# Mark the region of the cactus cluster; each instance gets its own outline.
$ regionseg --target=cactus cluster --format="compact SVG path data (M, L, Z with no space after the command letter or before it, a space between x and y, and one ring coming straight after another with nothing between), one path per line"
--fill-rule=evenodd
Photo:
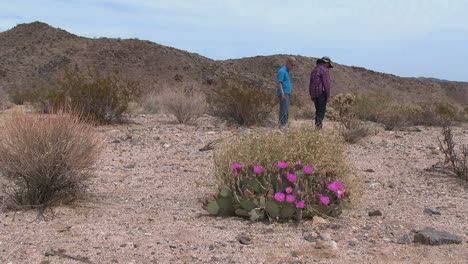
M233 176L230 185L222 186L217 195L210 200L205 201L203 207L212 215L249 217L252 221L268 219L273 220L285 220L294 219L299 221L304 217L309 217L317 214L336 215L340 212L335 205L340 203L345 194L340 183L338 187L317 175L313 175L313 167L303 167L299 161L289 169L286 163L279 162L276 168L265 169L251 165L245 167L235 164L231 166Z

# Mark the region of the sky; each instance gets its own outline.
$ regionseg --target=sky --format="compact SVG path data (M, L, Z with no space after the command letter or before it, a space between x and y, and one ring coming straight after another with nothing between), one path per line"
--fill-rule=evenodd
M10 29L18 24L40 21L83 37L135 38L146 40L196 53L212 59L220 60L261 55L286 54L314 57L328 56L337 63L352 66L356 66L404 77L431 77L455 81L468 81L468 0L320 0L163 0L0 0L0 32Z

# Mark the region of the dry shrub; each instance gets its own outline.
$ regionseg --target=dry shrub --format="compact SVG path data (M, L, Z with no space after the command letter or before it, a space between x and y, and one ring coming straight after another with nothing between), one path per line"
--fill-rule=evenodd
M462 145L458 151L455 147L455 143L453 139L452 130L449 124L445 124L442 129L442 140L438 137L439 145L445 156L445 162L449 167L451 171L461 178L468 181L468 146Z
M352 109L356 101L356 96L353 94L337 94L333 99L332 104L338 112L338 118L337 118L340 122L341 126L339 130L342 136L345 141L352 144L358 142L362 138L368 136L371 132L369 128L359 120L357 119L355 115L352 111Z
M142 98L142 104L143 110L145 113L154 114L159 113L161 109L161 105L159 101L158 96L154 93L149 93Z
M337 179L344 181L348 187L350 182L348 178L349 170L345 160L344 150L344 146L339 139L339 135L331 133L328 131L316 131L314 127L309 126L291 129L287 132L277 130L265 132L260 130L256 130L242 134L236 135L225 140L219 144L214 153L215 168L216 174L220 184L229 184L232 177L230 166L232 164L247 164L251 163L257 166L261 166L267 168L279 162L286 162L294 164L294 162L299 161L320 171L330 168L335 171Z
M232 75L221 77L217 84L209 92L208 100L211 113L225 119L245 126L260 125L265 122L271 113L273 108L277 103L277 99L274 92L263 88L261 83L250 80L246 77L239 74L232 74Z
M174 115L177 119L179 123L184 124L189 122L195 120L204 114L206 109L206 103L204 95L202 93L191 88L187 87L183 89L165 89L159 96L159 102L167 112Z
M95 163L100 151L100 141L93 128L83 122L76 116L61 113L50 115L28 115L17 112L6 117L0 138L0 169L8 183L6 192L11 199L13 205L19 208L36 208L43 209L58 203L71 201L83 188L90 173L90 167Z

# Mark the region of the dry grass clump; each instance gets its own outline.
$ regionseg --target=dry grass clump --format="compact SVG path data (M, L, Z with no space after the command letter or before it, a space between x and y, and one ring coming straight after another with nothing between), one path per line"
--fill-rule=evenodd
M204 95L202 93L191 88L187 87L183 89L166 89L160 94L158 98L159 102L165 110L169 113L174 115L177 119L180 124L184 124L189 122L195 120L204 114L206 110L206 103Z
M337 94L333 99L332 103L338 112L338 119L341 125L339 130L341 135L345 141L352 144L357 142L361 139L369 135L371 131L367 126L357 119L355 114L351 111L356 101L356 96L353 94Z
M159 113L161 110L161 104L159 101L157 94L153 93L149 93L142 98L142 102L141 104L145 113L154 114Z
M91 171L91 167L96 161L101 148L99 137L91 126L83 123L78 117L63 113L48 115L30 115L16 112L5 117L0 136L0 169L7 184L5 192L11 200L11 206L18 208L35 208L44 209L55 204L68 202L74 199L77 193L83 189Z
M310 126L306 126L285 132L276 130L267 132L259 130L255 130L247 133L234 136L225 140L215 149L214 156L216 174L220 184L228 184L232 176L230 165L235 164L247 164L252 163L256 166L260 166L268 168L279 162L288 162L293 163L300 160L305 166L313 166L316 171L322 171L329 168L334 170L338 179L344 181L348 187L350 182L348 178L349 172L348 166L345 160L344 149L342 142L337 134L330 133L330 131L316 131L314 127Z
M439 137L439 145L445 156L445 163L448 164L449 169L459 177L463 179L468 181L468 147L463 145L457 150L454 146L456 145L454 141L451 127L447 124L445 124L442 129L442 141Z
M246 77L235 73L232 75L221 77L219 82L208 92L208 100L211 113L225 119L245 126L260 125L266 121L270 115L274 106L278 103L274 91L263 89L260 83L250 80Z

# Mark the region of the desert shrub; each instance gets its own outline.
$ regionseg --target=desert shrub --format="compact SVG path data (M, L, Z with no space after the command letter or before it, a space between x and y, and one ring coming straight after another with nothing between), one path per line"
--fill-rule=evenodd
M452 130L449 124L445 124L442 129L442 139L438 138L439 145L445 156L445 163L448 164L449 169L459 177L463 179L468 181L468 146L463 145L457 150L455 146L456 145L453 139Z
M344 146L338 135L334 133L316 131L313 126L307 126L291 129L287 132L277 130L265 132L261 130L256 130L246 133L235 135L224 140L218 144L214 151L215 171L219 184L229 184L231 180L231 164L247 164L252 163L263 168L267 168L280 161L291 163L298 161L313 166L318 173L332 167L336 173L337 179L348 184L347 176L349 171L345 161L344 150Z
M337 94L333 99L332 104L338 112L338 119L341 125L339 130L341 135L346 142L351 143L355 143L364 137L368 136L371 132L369 128L359 120L357 119L355 114L352 110L354 104L356 100L355 94Z
M146 113L154 114L159 113L161 109L161 105L158 99L158 96L154 93L150 93L148 94L142 98L142 103L143 111Z
M27 89L19 89L15 87L12 88L7 90L7 92L8 96L11 101L12 102L17 105L22 105L27 101L29 101L32 96L32 91Z
M260 166L249 165L243 166L236 164L231 164L230 184L222 186L218 194L214 199L205 201L204 206L210 214L228 216L235 215L248 217L253 221L262 220L267 218L271 220L286 220L295 219L299 222L303 217L309 218L315 215L325 215L338 216L346 202L349 192L345 191L342 183L335 180L335 174L331 169L323 172L317 172L311 167L303 166L301 162L297 162L293 165L279 161L276 166L266 169Z
M142 92L139 82L125 78L118 71L108 74L104 74L93 67L88 67L87 71L83 73L76 71L66 70L63 76L57 81L57 85L53 87L35 89L28 100L34 105L43 113L53 113L59 111L67 111L71 113L79 113L80 117L100 123L109 123L123 120L123 114L127 112L128 108L130 102L138 100Z
M272 91L262 88L261 84L251 80L239 74L233 74L233 75L221 77L217 84L208 93L208 100L211 113L218 116L245 126L260 125L266 120L271 113L273 108L277 103L277 99Z
M162 92L159 96L159 102L167 112L174 115L177 119L179 123L183 124L196 119L204 114L206 107L206 103L204 95L198 91L196 91L192 88L188 88L181 89L167 89Z
M60 202L71 201L79 191L83 190L86 180L90 174L90 168L95 162L100 150L100 141L93 128L85 124L77 117L66 114L40 115L30 115L15 113L5 118L0 139L0 169L6 178L8 185L6 192L15 206L19 208L25 207L34 208L46 208Z

